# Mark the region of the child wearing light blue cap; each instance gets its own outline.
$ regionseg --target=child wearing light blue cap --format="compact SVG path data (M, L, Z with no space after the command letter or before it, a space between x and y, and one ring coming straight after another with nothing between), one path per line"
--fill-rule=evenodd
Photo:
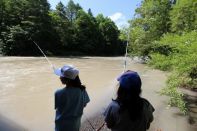
M61 68L55 70L54 73L59 76L62 83L63 84L67 86L63 88L56 91L55 94L55 108L56 112L55 121L55 131L79 131L81 123L81 119L83 112L84 107L85 107L90 100L85 88L86 87L82 85L81 82L79 78L79 70L74 67L69 65L66 65Z
M119 82L119 87L117 93L117 98L110 103L104 114L106 123L108 128L109 128L113 131L145 131L150 128L150 124L153 120L153 115L154 109L152 105L145 99L141 97L140 98L141 91L141 87L142 83L140 77L137 72L132 71L128 71L124 73L117 79Z

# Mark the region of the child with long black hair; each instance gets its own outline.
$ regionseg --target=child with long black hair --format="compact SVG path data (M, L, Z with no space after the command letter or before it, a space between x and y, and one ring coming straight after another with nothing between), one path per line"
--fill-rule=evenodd
M141 92L141 87L142 83L140 77L137 72L132 71L128 71L124 73L117 79L119 82L119 87L117 93L117 98L111 102L104 114L106 123L108 128L109 128L113 131L145 131L150 128L150 124L153 120L153 115L154 109L152 105L145 99L140 96Z
M63 88L56 91L55 94L55 108L56 112L55 121L55 131L79 131L81 123L81 119L83 112L83 110L86 105L90 100L88 95L86 91L86 87L85 86L81 84L81 82L79 78L79 70L74 67L69 65L66 65L61 68L55 70L55 74L59 76L62 83L63 84L67 86Z

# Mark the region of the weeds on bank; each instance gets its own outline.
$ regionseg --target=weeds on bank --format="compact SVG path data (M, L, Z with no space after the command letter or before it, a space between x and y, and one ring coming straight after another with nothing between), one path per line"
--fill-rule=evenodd
M194 31L189 33L185 33L181 35L176 35L168 34L166 35L159 41L154 42L155 46L151 55L150 54L151 58L148 64L153 67L164 71L168 71L172 74L168 77L167 83L167 87L166 87L161 91L161 95L162 94L170 96L170 99L169 104L172 106L176 106L185 114L187 113L186 102L185 100L184 102L184 94L178 90L176 89L181 88L187 88L191 90L196 89L197 89L197 32L195 31Z

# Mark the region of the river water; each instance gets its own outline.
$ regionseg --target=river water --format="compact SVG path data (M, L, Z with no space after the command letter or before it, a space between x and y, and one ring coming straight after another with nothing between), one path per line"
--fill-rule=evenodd
M59 76L54 75L52 70L50 66L47 62L43 57L0 57L0 114L10 119L23 126L31 131L54 131L54 117L55 113L54 106L54 91L63 87L58 77ZM83 120L89 117L96 113L102 113L104 110L107 104L109 104L110 100L115 97L116 87L116 79L119 74L123 71L123 57L76 57L74 58L49 58L53 64L57 67L61 67L65 64L71 64L77 67L80 71L80 77L83 84L86 85L91 101L87 106L84 112L86 118L84 116ZM138 71L142 79L143 83L143 96L149 99L157 109L162 107L162 110L166 110L163 103L161 107L160 96L154 92L159 91L165 84L166 77L164 73L160 71L154 70L130 60L128 62L127 69ZM159 113L166 113L159 110L155 117L158 117L159 127L166 128L168 131L172 131L167 129L165 124L163 124L159 117ZM171 124L175 128L170 128L172 129L178 128L175 124ZM151 128L154 129L158 127L156 123L155 126ZM165 98L161 100L165 100Z

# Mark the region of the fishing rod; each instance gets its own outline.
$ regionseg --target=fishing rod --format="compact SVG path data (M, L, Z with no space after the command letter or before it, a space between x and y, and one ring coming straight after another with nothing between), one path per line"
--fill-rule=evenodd
M47 57L38 44L33 40L32 40L31 36L30 38L32 41L37 47L44 56L47 61L53 70L54 71L55 71L55 67L52 63Z
M52 63L47 57L43 51L37 43L33 40L32 40L31 36L30 38L32 41L37 47L44 56L47 61L52 68L54 72L55 71L55 67ZM87 117L85 116L92 129L96 131L100 131L100 128L99 130L95 129L93 125Z
M100 131L105 125L105 121L104 123L95 131Z
M124 67L123 72L125 72L127 68L127 60L128 52L129 38L129 31L128 33L127 40L125 52L124 61ZM97 129L96 130L96 131L100 131L105 125L105 123L106 125L105 120L102 125ZM96 129L92 126L92 125L88 119L87 119L90 124L94 130Z
M91 127L94 131L97 131L94 127L93 125L87 117L88 116L84 115L85 116L87 121Z
M103 122L101 126L97 129L95 128L89 119L85 116L87 120L87 121L91 127L94 131L99 131L105 126L105 122ZM84 131L86 131L85 129Z
M129 39L130 37L129 36L130 32L129 34L130 31L128 31L127 38L126 48L125 51L124 64L124 68L123 72L125 72L127 68L127 61L128 51Z
M128 30L128 33L126 46L124 60L124 66L123 73L126 71L127 67L127 60L128 52L129 38L130 38L129 35L130 34ZM101 126L97 129L95 129L91 122L87 119L88 122L91 126L94 131L100 131L105 125L106 124L105 121L103 122Z
M127 67L127 61L128 49L127 50L128 46L128 40L127 42L125 52L124 64L124 68L123 72L125 72Z

